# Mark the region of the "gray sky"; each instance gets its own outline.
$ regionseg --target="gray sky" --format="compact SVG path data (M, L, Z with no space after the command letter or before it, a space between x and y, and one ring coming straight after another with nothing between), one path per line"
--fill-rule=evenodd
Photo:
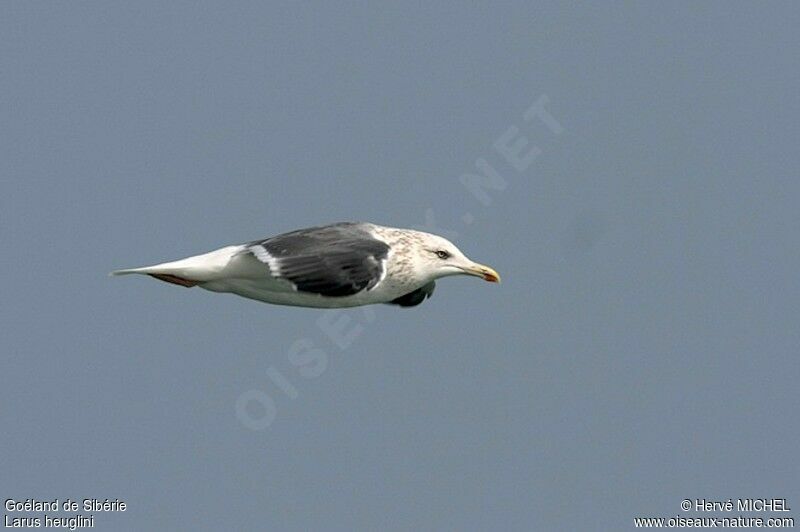
M794 511L798 498L800 247L798 132L800 102L799 9L795 3L612 4L579 7L525 2L480 8L451 3L335 7L327 3L293 7L257 2L219 3L7 2L0 9L0 224L3 252L2 315L4 326L0 495L5 498L122 498L129 506L124 514L96 514L96 529L335 529L480 529L615 530L632 527L632 517L690 515L678 506L683 498L787 497ZM159 262L310 225L343 219L457 232L453 239L472 259L494 266L504 278L499 287L470 278L444 279L431 300L411 310L383 307L326 314L314 310L272 306L138 278L107 278L109 270ZM483 163L497 172L493 187L466 188L461 175L478 173ZM513 164L493 146L503 135L530 158ZM524 113L545 95L550 122Z

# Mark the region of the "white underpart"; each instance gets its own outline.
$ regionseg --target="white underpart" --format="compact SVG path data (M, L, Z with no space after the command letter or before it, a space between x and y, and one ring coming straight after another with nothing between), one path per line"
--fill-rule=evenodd
M255 251L261 246L253 246L255 250L243 245L237 245L223 248L207 253L176 261L149 266L115 271L111 275L144 274L161 274L171 275L198 282L197 286L213 292L231 293L248 298L269 303L296 306L327 308L349 307L390 301L403 294L388 293L381 289L380 283L369 291L365 290L353 295L341 297L327 297L317 294L297 291L295 285L287 280L276 278L271 273L277 269L276 259L270 255L270 260L273 264L262 260L266 256L257 257Z

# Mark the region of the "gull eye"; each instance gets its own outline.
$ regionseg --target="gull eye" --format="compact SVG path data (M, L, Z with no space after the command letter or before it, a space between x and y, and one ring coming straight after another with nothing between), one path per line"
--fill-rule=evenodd
M450 254L446 251L442 250L438 250L434 253L436 253L437 257L444 260L444 259L448 259L450 256Z

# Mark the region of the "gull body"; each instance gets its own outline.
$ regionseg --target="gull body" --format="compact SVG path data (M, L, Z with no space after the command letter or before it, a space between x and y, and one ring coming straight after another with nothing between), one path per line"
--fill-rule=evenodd
M226 247L180 260L150 266L114 271L112 275L141 274L186 287L198 287L215 292L231 293L247 298L274 304L321 308L334 308L386 303L407 307L416 306L432 295L437 278L453 275L473 275L492 282L499 282L499 276L492 268L471 261L454 244L440 236L420 231L387 227L369 223L345 222L299 230L269 238Z

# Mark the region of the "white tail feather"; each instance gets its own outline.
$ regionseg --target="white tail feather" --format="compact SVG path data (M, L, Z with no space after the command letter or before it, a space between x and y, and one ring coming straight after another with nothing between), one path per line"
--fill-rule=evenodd
M204 282L218 279L232 257L242 250L242 245L225 247L205 254L194 256L179 260L145 267L118 270L111 272L112 276L135 274L150 274L171 275L195 281Z

